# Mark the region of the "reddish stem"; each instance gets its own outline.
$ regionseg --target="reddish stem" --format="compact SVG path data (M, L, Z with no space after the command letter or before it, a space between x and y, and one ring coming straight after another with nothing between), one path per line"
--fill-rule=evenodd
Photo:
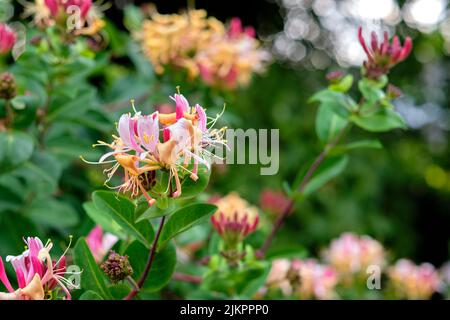
M301 194L303 192L307 184L311 178L322 162L326 157L329 149L337 144L344 134L348 127L349 126L345 126L341 131L334 140L326 145L324 149L316 158L306 173L301 182L298 190ZM292 198L289 203L285 209L275 222L273 228L271 232L266 239L260 249L256 252L256 256L260 258L264 257L274 238L276 234L282 226L285 220L290 213L293 209L295 203Z
M186 274L180 273L176 273L173 275L173 279L175 280L192 283L195 284L199 284L202 282L202 278L198 276Z
M130 300L134 298L138 293L144 284L151 269L151 267L153 263L156 252L158 242L162 229L163 228L166 216L163 216L162 218L153 242L152 246L150 250L149 257L144 271L137 285L138 288L133 288L133 290L122 300Z

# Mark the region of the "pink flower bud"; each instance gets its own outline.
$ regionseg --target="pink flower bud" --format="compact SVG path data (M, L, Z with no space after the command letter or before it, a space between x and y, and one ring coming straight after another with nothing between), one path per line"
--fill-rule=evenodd
M13 47L17 39L17 37L15 33L8 25L1 23L0 24L0 54L5 54L9 52Z
M268 211L277 215L281 214L287 209L290 204L290 200L281 192L274 191L267 189L263 190L260 196L260 206L264 211Z
M115 244L119 240L116 236L109 233L103 233L103 229L99 226L94 227L86 238L86 241L91 252L96 262L99 263L102 261L109 251Z
M230 193L230 194L222 198L215 203L218 207L217 212L212 216L211 221L214 227L227 244L230 247L234 247L244 239L244 238L255 230L258 224L259 220L258 210L254 207L252 207L236 193Z
M368 58L364 63L365 72L365 76L371 79L377 79L381 76L387 74L394 66L408 57L412 49L412 41L410 37L406 37L403 47L397 35L393 37L392 43L389 43L388 34L385 32L383 36L383 42L379 43L375 32L371 32L371 48L368 47L362 34L362 28L359 26L358 33L359 41Z
M342 79L342 78L344 75L343 71L337 70L336 71L332 71L326 74L326 79L331 82L333 83L337 82Z

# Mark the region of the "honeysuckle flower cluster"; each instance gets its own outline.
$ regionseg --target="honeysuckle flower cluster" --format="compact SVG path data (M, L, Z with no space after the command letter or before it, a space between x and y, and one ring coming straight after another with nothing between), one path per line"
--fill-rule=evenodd
M238 194L233 192L213 203L218 207L218 209L211 218L212 224L224 241L227 250L228 249L235 250L238 244L242 242L245 238L256 229L259 221L259 216L257 208L249 205L248 202L241 198Z
M25 3L24 17L32 16L35 24L40 27L45 28L57 25L76 35L86 35L91 36L96 34L104 27L105 23L102 18L102 14L103 6L99 3L95 3L91 0L35 0L35 1Z
M301 299L332 299L337 297L335 287L338 282L338 276L336 272L332 267L318 263L316 260L312 259L301 260L295 259L291 261L287 259L277 259L272 262L272 267L267 280L266 285L268 289L280 289L283 294L287 296L296 296Z
M243 28L238 18L232 19L229 28L213 17L208 17L205 10L189 10L182 14L163 15L158 13L151 14L151 19L144 22L142 28L135 35L142 45L143 51L152 63L157 73L162 74L168 66L186 70L190 79L200 76L208 85L224 87L232 89L239 85L246 85L254 72L262 72L266 63L270 58L268 52L262 49L259 42L255 37L255 33L252 27Z
M11 51L17 39L16 32L15 34L14 30L4 23L0 23L0 54L5 54Z
M52 260L50 253L53 245L50 240L44 245L42 241L36 237L28 237L25 241L26 245L26 249L21 255L15 256L7 256L5 261L11 263L15 272L19 288L14 290L7 276L2 258L0 256L0 280L6 288L7 292L0 292L0 300L41 300L51 298L55 298L61 290L66 299L71 299L70 290L78 288L64 276L68 274L74 274L67 271L65 253L57 260Z
M168 195L174 198L181 196L182 192L180 176L187 176L195 182L198 178L199 164L205 165L206 169L210 170L210 162L215 156L209 149L218 146L227 146L222 138L225 128L217 129L212 128L220 115L209 122L204 108L198 104L191 106L186 98L179 93L170 98L176 103L176 111L172 113L161 113L157 111L149 115L144 115L134 109L134 114L127 113L121 116L117 126L118 136L113 135L114 141L110 143L99 141L96 146L106 146L113 150L103 155L96 164L114 163L112 167L105 170L108 178L106 183L108 183L121 167L124 171L124 181L121 185L110 188L116 189L120 192L129 192L133 198L142 193L151 207L157 201L150 196L149 191L154 183L156 176L156 171L160 170L169 173L169 182L167 188ZM176 187L172 192L172 181ZM208 129L208 124L212 125Z
M197 77L199 73L194 57L201 48L209 43L214 34L223 33L223 26L221 22L212 17L207 17L206 11L202 10L189 10L182 14L170 14L164 15L156 12L151 15L151 19L144 21L141 30L135 34L136 38L140 41L145 55L149 58L153 65L156 72L160 74L164 72L167 66L172 66L186 70L191 79Z
M344 233L338 238L333 240L325 253L325 260L339 272L343 276L349 276L353 274L360 274L365 275L368 266L375 265L381 268L385 265L385 254L383 246L377 241L368 236L360 236L350 233Z
M102 262L104 258L108 253L113 246L119 241L118 237L108 232L104 233L101 226L97 225L90 232L86 238L87 244L96 262L98 263Z
M379 42L375 32L371 32L370 46L366 44L366 42L362 34L362 29L360 26L358 33L359 41L366 54L368 59L364 63L364 75L368 78L376 80L381 76L388 74L391 68L408 57L412 49L412 41L410 37L407 36L402 47L398 36L394 36L392 42L389 42L389 37L387 32L384 33L382 42Z
M266 63L270 60L270 56L268 52L260 48L260 43L255 37L255 32L253 28L249 27L244 28L239 18L233 18L224 35L217 35L213 37L211 43L198 53L196 60L202 78L204 82L211 86L233 89L239 86L246 86L250 81L253 73L263 73Z
M428 263L423 263L420 265L415 265L412 261L405 259L401 259L393 266L388 269L388 276L393 287L393 289L397 298L406 299L428 299L440 288L440 280L438 272L432 264Z

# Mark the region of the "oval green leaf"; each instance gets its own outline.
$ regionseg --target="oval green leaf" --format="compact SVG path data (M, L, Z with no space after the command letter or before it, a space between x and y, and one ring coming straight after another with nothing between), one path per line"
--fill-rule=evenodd
M125 197L114 192L106 191L95 191L92 197L95 207L99 210L106 214L120 226L128 235L133 237L138 240L146 246L149 247L154 236L153 228L149 222L144 220L137 223L135 221L135 204Z

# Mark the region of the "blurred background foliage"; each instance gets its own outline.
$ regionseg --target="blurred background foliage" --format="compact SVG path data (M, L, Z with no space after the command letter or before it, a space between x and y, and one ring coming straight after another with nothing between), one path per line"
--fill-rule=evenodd
M44 166L52 187L38 185L43 180L40 176L30 182L35 190L45 191L45 197L36 202L35 195L23 194L20 184L12 195L8 190L11 182L4 174L0 180L0 252L15 252L23 247L17 235L38 234L66 240L68 234L85 235L93 225L81 207L92 191L102 187L104 179L99 168L82 163L77 156L95 159L98 155L90 146L97 140L109 136L120 113L130 110L129 99L134 98L139 111L152 112L155 106L166 103L178 84L190 101L199 101L210 110L220 111L225 101L227 108L221 124L234 128L280 128L280 172L275 176L261 176L257 165L230 165L214 169L208 192L211 196L236 191L251 202L257 204L264 189L282 190L283 182L292 182L299 171L306 166L320 150L314 127L317 107L306 102L315 91L327 85L325 78L327 72L348 67L356 75L364 56L357 43L357 26L412 36L414 43L413 54L390 73L391 82L402 89L404 96L394 103L407 121L409 130L397 130L379 136L385 148L381 150L365 149L354 151L345 172L307 200L298 204L271 248L271 253L302 249L314 256L335 237L345 231L371 235L391 250L392 258L409 257L417 261L428 261L438 266L449 258L450 220L450 150L448 144L450 124L449 96L450 44L450 18L447 0L378 1L352 0L310 0L246 1L245 5L236 1L196 1L195 6L224 21L236 16L240 17L245 25L254 25L258 35L273 52L274 62L263 76L256 76L250 86L234 92L213 91L196 83L183 83L181 78L158 78L129 35L124 13L127 4L143 5L144 1L117 0L105 13L108 23L103 35L109 50L100 52L82 67L85 84L73 98L73 109L81 108L85 102L82 97L92 91L95 103L90 116L70 117L58 124L53 125L45 143L50 159L36 161ZM160 13L176 12L186 7L186 1L154 1ZM263 230L250 238L255 245L263 241ZM355 130L354 138L370 138L371 134ZM43 212L52 212L50 223L42 223ZM197 227L198 236L207 234L203 227ZM269 229L268 219L261 225L262 230ZM1 68L13 71L20 66L20 58L17 66ZM17 4L16 19L21 11ZM36 151L32 157L40 157ZM20 85L20 71L17 77Z

